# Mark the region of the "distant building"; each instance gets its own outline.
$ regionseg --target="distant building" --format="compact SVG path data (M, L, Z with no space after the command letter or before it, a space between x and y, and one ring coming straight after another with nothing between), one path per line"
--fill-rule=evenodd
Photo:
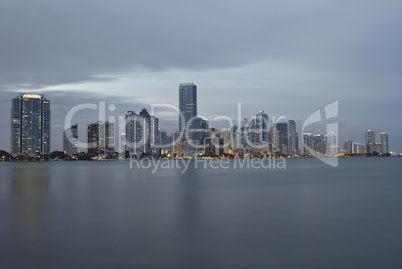
M126 134L125 132L120 134L120 150L119 148L120 157L125 158L126 147L127 145L126 138Z
M226 130L221 132L221 136L219 137L223 138L224 149L224 153L231 153L231 152L233 148L231 146L233 138L232 132L230 130Z
M298 153L298 147L299 149L298 142L298 134L296 133L291 133L290 135L289 133L288 144L288 154L291 155L297 155Z
M332 154L337 154L338 152L338 138L334 131L329 131L327 135L327 153Z
M373 154L373 153L375 149L375 132L371 130L367 130L365 134L365 142L367 149L367 153Z
M114 153L114 124L107 121L105 122L96 122L92 124L88 124L88 154L98 156L98 157L110 155Z
M353 153L353 140L346 140L343 145L343 148L346 154L350 154L349 155Z
M169 142L168 141L168 136L166 131L160 131L159 129L159 146L164 148L164 147L168 146Z
M367 152L366 146L365 144L357 143L353 143L353 148L352 153L355 154L366 154Z
M254 130L255 136L254 143L268 142L268 136L269 120L268 115L262 110L260 110L256 115L256 117L254 121Z
M288 155L288 123L276 123L276 128L280 133L280 143L281 153L285 155Z
M20 94L16 98L12 99L11 118L11 154L15 155L26 154L32 156L43 154L50 154L50 125L51 119L50 102L44 95L28 94Z
M196 129L200 126L199 118L197 118L197 86L193 83L181 83L179 86L179 108L181 115L179 118L179 132L182 133L181 137L181 141L179 141L181 150L181 156L188 157L192 157L198 154L200 146L203 142L199 135L198 137Z
M389 153L388 144L388 134L384 132L383 131L380 135L380 141L382 149L382 154L387 154Z
M145 120L147 130L144 134L147 136L146 139L146 153L151 154L156 154L158 149L159 141L159 119L154 116L152 116L148 113L146 109L142 109L142 110L139 114L141 118L142 116Z
M326 154L327 146L327 141L326 136L325 136L321 134L313 134L311 138L311 144L314 151L314 155L324 155Z
M268 141L271 146L270 151L269 149L270 154L274 154L282 152L281 151L281 140L280 131L277 129L273 127L271 127L270 129L269 127L268 138L269 141Z
M310 133L304 133L303 136L303 154L305 155L309 155L313 153L310 153L312 146L312 134Z
M183 83L179 85L179 109L183 116L184 117L179 117L179 131L184 133L188 129L195 129L195 119L197 116L197 86L193 83Z
M288 146L288 154L291 155L297 155L299 152L298 134L296 130L296 124L294 120L289 120L288 123Z
M149 114L146 109L144 109L138 114L133 111L128 111L125 118L126 120L126 144L127 149L131 155L152 154L157 154L158 152L160 140L159 137L159 121L156 117Z
M194 130L190 132L190 137L194 140L199 141L199 144L198 142L194 144L198 144L202 145L205 138L210 137L211 133L211 131L209 127L209 122L203 118L197 117L194 120Z
M78 153L78 124L74 124L76 125L73 125L69 128L67 130L63 131L63 150L65 154L71 156Z
M224 152L224 139L219 137L210 137L205 139L204 140L204 153L208 155L209 154L213 154L219 156L223 154Z
M288 121L288 125L289 129L288 127L289 134L296 133L297 133L296 128L296 124L294 120L290 120Z
M255 144L254 143L254 147L250 149L253 151L251 152L252 154L257 156L262 155L269 155L270 153L270 145L272 150L272 144L271 146L269 142L263 142Z
M375 143L374 148L374 152L376 152L376 153L381 155L382 153L383 155L382 148L382 144L380 143Z
M182 133L180 132L176 132L172 134L173 140L173 147L172 152L177 156L183 156L183 144Z

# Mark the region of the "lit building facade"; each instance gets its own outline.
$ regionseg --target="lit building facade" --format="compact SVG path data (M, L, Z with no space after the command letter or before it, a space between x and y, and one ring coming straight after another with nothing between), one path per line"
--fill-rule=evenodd
M299 151L299 143L298 134L296 130L296 124L294 120L289 120L288 123L288 154L291 155L297 155Z
M380 141L382 149L382 154L387 154L389 153L388 144L388 134L384 132L383 131L380 135Z
M350 154L354 153L354 151L353 140L346 140L343 145L343 149L345 152L345 153L350 155Z
M125 118L126 122L126 145L127 149L131 155L150 154L157 154L160 141L159 136L159 121L156 117L149 114L146 109L144 109L138 114L133 111L128 111Z
M25 154L31 156L50 153L50 141L51 127L50 129L51 119L50 102L44 95L26 94L20 94L16 98L12 99L11 118L11 154L16 155Z
M298 147L299 149L298 142L298 134L296 133L290 133L288 139L288 154L291 155L298 155Z
M212 137L206 138L204 140L204 154L209 155L214 155L219 156L223 154L224 152L224 139L219 137L214 136L216 137Z
M107 121L105 122L97 122L88 125L88 154L98 156L106 156L110 155L114 153L114 124Z
M353 148L352 153L355 154L366 154L367 152L366 146L365 144L357 143L353 143Z
M367 149L367 153L373 154L373 153L375 150L375 143L376 145L375 138L375 132L371 130L367 130L365 134L365 142Z
M179 85L179 109L183 117L179 117L179 132L185 132L187 127L190 129L195 129L195 123L196 125L195 119L197 116L197 86L193 83L183 83Z
M276 123L276 128L280 133L280 143L281 153L285 155L288 155L288 123Z
M335 132L331 131L327 133L327 153L332 154L337 154L338 152L338 138Z
M303 153L304 155L308 155L312 154L310 149L312 148L312 134L310 133L303 133Z
M262 110L260 110L256 115L256 117L254 121L254 130L255 136L254 143L268 142L268 136L269 120L268 115Z
M288 123L288 130L289 134L295 133L297 132L296 129L296 124L294 120L289 120Z
M269 150L270 154L273 154L280 153L281 149L281 140L280 131L277 129L273 127L271 127L270 129L269 127L268 138L271 149Z

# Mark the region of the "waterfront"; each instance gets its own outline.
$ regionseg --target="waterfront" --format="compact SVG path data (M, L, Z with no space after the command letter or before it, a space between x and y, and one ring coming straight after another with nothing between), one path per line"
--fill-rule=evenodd
M341 158L338 167L333 168L315 159L286 159L286 169L196 169L191 164L185 173L178 169L162 169L152 173L153 169L131 169L128 161L78 162L20 162L0 163L0 268L257 268L401 268L402 228L402 158Z

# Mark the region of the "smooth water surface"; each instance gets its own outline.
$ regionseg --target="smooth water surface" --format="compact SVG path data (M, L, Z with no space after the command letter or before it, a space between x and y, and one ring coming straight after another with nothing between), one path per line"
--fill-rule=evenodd
M220 268L389 268L402 268L402 158L349 158L340 160L340 166L333 168L315 159L288 159L285 170L249 169L196 169L191 165L185 173L178 169L148 170L130 169L128 161L96 161L0 163L0 268Z

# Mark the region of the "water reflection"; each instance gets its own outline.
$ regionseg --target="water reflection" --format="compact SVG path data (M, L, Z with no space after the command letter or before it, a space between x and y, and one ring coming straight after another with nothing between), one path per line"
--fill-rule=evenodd
M9 233L2 235L2 239L9 243L9 248L4 252L13 251L16 253L21 254L24 258L20 260L19 266L26 266L30 260L33 267L35 260L45 259L48 254L47 238L49 234L48 219L48 213L47 211L48 203L47 199L49 187L49 165L38 163L29 163L25 164L10 164L2 181L10 186L9 201L9 206L6 211L2 211L2 218L5 218L4 224Z
M10 174L10 178L12 178L12 189L14 193L19 194L17 193L28 195L33 195L38 192L47 191L49 188L49 166L44 165L36 166L31 164L24 166L15 166L11 168Z

